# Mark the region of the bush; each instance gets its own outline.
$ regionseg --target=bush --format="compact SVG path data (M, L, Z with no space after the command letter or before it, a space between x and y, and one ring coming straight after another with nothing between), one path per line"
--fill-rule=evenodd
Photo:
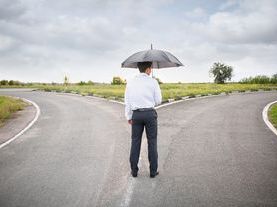
M274 74L271 78L271 83L273 84L277 84L277 74Z
M270 83L270 78L266 76L262 75L263 76L258 76L254 77L252 81L255 83L264 84Z
M260 75L253 77L245 78L240 81L240 83L245 84L277 84L277 74L275 74L271 77L269 77L264 75Z
M13 85L17 86L21 85L25 85L24 84L18 81L13 81Z
M90 80L87 82L87 85L94 85L94 82Z
M85 83L87 82L81 81L76 85L82 85L80 86L85 85L87 84Z
M122 85L126 84L126 80L121 79L123 78L117 77L113 77L113 79L111 83L113 85Z

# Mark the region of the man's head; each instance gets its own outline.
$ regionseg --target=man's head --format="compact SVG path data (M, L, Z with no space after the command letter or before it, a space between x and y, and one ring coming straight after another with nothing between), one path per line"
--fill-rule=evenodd
M152 62L138 62L137 66L138 66L140 72L143 73L147 73L149 76L151 72L152 67L151 69L152 65Z

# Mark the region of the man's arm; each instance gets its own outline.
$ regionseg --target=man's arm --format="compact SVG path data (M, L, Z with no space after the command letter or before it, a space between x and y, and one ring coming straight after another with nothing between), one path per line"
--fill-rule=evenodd
M154 95L155 105L157 105L161 104L162 100L162 96L160 88L158 83L155 79L155 81L154 88L155 86L154 91Z
M132 114L132 112L130 104L129 95L129 88L128 83L126 86L124 98L125 106L125 116L128 121L129 124L131 124Z

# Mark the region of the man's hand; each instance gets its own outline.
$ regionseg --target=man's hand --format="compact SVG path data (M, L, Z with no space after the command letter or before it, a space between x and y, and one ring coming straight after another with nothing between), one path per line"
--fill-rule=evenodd
M132 124L132 120L128 120L128 122L131 126Z

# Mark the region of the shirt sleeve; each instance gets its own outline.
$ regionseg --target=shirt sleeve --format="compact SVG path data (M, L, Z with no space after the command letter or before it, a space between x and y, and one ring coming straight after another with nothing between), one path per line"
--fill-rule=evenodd
M155 105L157 105L161 104L162 100L162 96L159 84L158 84L157 80L155 80L154 89L154 95Z
M127 120L131 120L132 119L132 115L133 113L131 109L131 106L129 96L129 85L127 84L126 86L124 98L125 106L125 116Z

